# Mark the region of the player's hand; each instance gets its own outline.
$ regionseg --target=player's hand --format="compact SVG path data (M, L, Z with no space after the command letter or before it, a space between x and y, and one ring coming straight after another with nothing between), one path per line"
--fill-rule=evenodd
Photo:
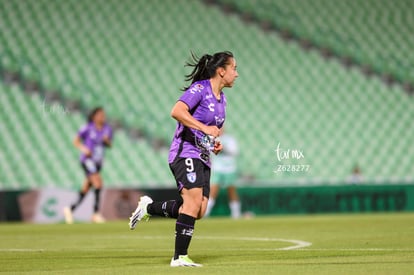
M86 146L82 146L81 148L81 152L87 157L89 157L93 154L92 153Z
M216 126L205 126L205 129L204 127L203 132L207 135L209 135L215 137L215 138L219 136L220 134L220 129Z
M108 147L112 146L111 145L111 142L108 136L104 136L103 139L104 144Z
M220 153L223 149L223 146L219 140L218 139L215 143L214 148L212 152L216 155Z

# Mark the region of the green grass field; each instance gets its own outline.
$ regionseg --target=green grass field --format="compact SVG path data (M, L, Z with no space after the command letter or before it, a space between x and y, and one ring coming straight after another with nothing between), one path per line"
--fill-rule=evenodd
M0 272L10 273L91 274L241 274L408 274L414 274L414 213L400 214L332 215L268 217L237 221L215 218L198 221L190 251L191 258L205 265L201 268L169 268L169 262L173 252L174 220L154 219L147 223L139 224L135 231L130 231L126 221L103 224L47 225L15 224L0 224Z

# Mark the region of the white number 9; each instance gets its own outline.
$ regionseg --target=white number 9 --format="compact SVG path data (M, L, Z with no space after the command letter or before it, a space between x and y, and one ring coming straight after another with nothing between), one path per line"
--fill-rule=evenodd
M187 167L187 172L193 172L194 170L194 166L193 159L191 158L186 158L185 161L185 163Z

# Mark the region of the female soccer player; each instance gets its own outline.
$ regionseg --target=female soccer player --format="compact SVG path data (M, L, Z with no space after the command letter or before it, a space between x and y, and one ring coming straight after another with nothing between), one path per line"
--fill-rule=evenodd
M175 252L170 264L172 267L185 266L202 266L195 263L188 257L187 252L193 233L196 219L203 218L206 209L210 190L210 152L217 154L222 150L222 145L217 138L220 134L220 129L224 123L225 117L226 99L222 89L226 87L232 87L238 75L236 68L236 62L232 53L227 51L203 56L198 60L193 54L193 63L187 63L188 66L194 67L193 71L188 75L186 80L192 83L189 87L184 88L184 92L172 109L171 116L177 120L177 126L170 149L168 161L176 182L182 200L173 200L161 202L154 202L147 196L141 197L136 209L130 218L129 228L134 229L137 223L142 220L147 221L151 215L170 217L176 219Z
M104 155L104 147L111 147L112 141L112 129L106 122L106 118L105 113L102 107L97 107L88 115L88 123L81 128L74 140L74 145L81 152L80 161L86 176L77 201L69 207L64 207L64 214L66 223L70 224L73 223L73 217L72 213L80 204L91 187L94 187L95 191L95 196L94 213L92 217L92 221L98 223L104 222L104 219L99 212L99 205L100 193L103 183L100 173L102 166Z

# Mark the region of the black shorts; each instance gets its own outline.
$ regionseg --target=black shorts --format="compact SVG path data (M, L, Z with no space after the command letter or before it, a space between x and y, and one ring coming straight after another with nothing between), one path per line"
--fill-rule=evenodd
M99 173L101 171L101 167L102 167L101 163L97 163L90 159L85 159L82 163L81 161L81 165L84 171L86 176L88 177L90 175L95 173Z
M203 189L203 196L209 198L210 190L210 167L204 164L201 160L194 158L176 158L173 163L170 163L170 168L176 180L177 186L180 193L183 188L190 189L200 187Z

